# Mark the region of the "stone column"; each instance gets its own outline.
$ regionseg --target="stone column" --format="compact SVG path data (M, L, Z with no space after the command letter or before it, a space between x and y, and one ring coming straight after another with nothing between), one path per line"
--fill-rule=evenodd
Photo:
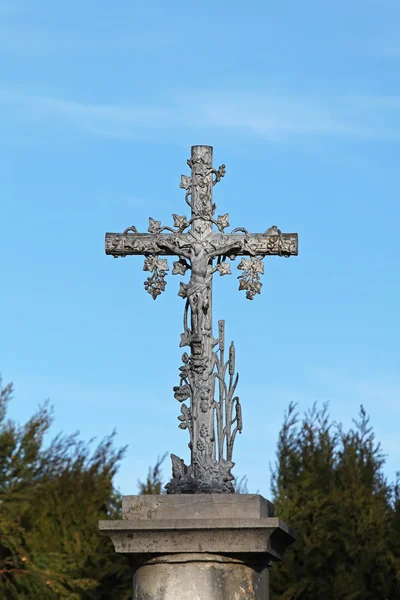
M275 517L273 505L260 495L240 494L183 494L177 495L143 496L127 496L123 498L122 521L100 521L100 529L110 536L117 552L130 556L133 569L133 600L269 600L269 565L271 561L280 560L285 550L295 539L296 534L293 529Z

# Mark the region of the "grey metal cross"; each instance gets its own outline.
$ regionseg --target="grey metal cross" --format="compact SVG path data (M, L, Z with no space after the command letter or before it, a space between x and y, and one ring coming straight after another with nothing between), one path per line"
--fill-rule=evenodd
M179 370L180 383L174 389L176 399L181 403L180 428L188 429L190 437L191 463L187 467L182 459L172 455L173 478L166 486L168 493L233 492L232 455L236 434L242 432L242 414L239 399L235 394L239 376L235 372L235 349L232 342L226 360L225 355L224 321L218 321L218 337L214 339L212 329L212 275L217 272L221 275L231 274L229 261L243 255L238 267L242 272L239 278L239 290L245 290L247 299L253 299L261 290L260 276L264 271L263 258L268 255L289 256L298 254L298 234L283 234L275 225L262 234L250 234L245 228L236 228L230 233L224 233L229 226L229 214L214 217L216 207L212 200L212 188L225 174L224 164L215 170L212 165L212 146L193 146L188 164L191 169L191 177L182 175L180 187L186 190L186 201L191 210L190 218L173 214L174 227L163 227L161 222L150 218L148 233L139 233L134 226L128 227L122 234L106 233L106 253L115 257L145 255L144 270L150 273L144 285L154 299L165 289L168 263L164 256L177 256L171 273L183 275L190 270L189 283L181 282L178 295L185 299L184 324L180 345L190 347L190 353L184 352Z

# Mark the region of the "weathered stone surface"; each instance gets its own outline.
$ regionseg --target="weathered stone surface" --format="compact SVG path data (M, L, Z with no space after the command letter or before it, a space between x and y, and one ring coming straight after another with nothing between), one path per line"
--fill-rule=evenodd
M274 507L272 503L258 494L234 494L230 495L220 494L187 494L185 495L160 495L124 496L122 500L122 518L131 520L140 519L153 519L157 520L172 519L214 519L218 518L241 519L274 517Z
M204 495L184 495L128 496L123 498L123 519L114 521L100 521L100 529L107 532L113 541L117 552L135 555L167 553L243 553L264 554L266 560L279 560L287 546L295 540L295 531L273 515L273 505L260 495L243 494L206 494Z
M187 495L129 496L123 498L123 519L114 521L100 521L99 528L110 536L117 552L130 556L134 570L133 587L133 600L268 600L268 566L271 560L280 560L285 550L295 539L296 535L293 529L274 516L273 505L260 495L242 494L217 494Z
M250 553L265 554L270 559L279 560L284 550L295 538L295 532L278 518L261 519L168 519L161 521L144 519L138 520L100 521L100 529L107 532L113 542L117 552L133 554L180 553L205 552L210 553Z
M233 557L207 554L174 554L155 558L138 567L135 571L133 579L133 600L268 600L268 567L250 560L244 561Z

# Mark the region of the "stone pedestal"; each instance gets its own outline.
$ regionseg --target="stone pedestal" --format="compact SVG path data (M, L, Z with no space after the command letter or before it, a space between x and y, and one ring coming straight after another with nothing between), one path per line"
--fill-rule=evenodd
M296 539L294 530L274 516L274 506L261 496L245 494L198 494L190 495L129 496L123 497L122 521L100 521L100 529L110 536L117 552L130 556L133 569L133 600L267 600L269 596L269 565L271 561L281 559L285 549Z

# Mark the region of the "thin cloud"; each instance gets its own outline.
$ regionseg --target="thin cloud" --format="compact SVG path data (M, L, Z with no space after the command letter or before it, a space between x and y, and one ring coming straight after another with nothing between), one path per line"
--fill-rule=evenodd
M187 132L201 131L257 137L274 142L278 142L307 137L337 137L356 140L396 140L400 139L387 124L385 109L392 107L386 98L381 98L382 119L377 121L376 104L368 110L368 99L360 115L359 104L353 99L334 99L303 97L292 95L237 93L181 94L168 100L169 106L126 106L93 104L44 95L28 94L20 90L0 90L1 118L7 127L21 128L21 121L25 126L29 121L33 124L40 122L42 127L53 130L58 126L103 137L126 139L160 138L167 136L169 140Z

